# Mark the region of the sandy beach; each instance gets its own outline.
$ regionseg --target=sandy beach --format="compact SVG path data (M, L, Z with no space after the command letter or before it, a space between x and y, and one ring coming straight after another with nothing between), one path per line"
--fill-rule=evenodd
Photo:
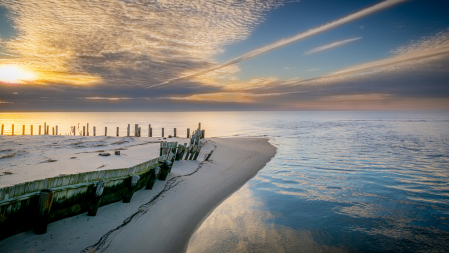
M131 202L127 204L119 202L100 207L97 216L92 217L82 214L49 224L47 233L43 235L36 235L31 231L24 232L0 241L1 252L176 252L185 252L190 237L213 210L229 196L257 174L276 153L276 148L268 143L268 139L250 138L211 138L206 140L197 161L176 161L170 174L166 181L158 181L152 190L140 190L135 193ZM90 137L86 143L87 137L70 137L78 139L68 141L69 137L54 137L49 136L40 141L43 145L33 145L28 140L19 146L20 139L29 137L2 138L1 142L2 150L7 149L6 144L16 147L23 146L22 153L13 159L9 158L0 159L2 175L5 171L12 173L1 177L0 186L19 183L38 176L47 177L91 170L100 167L110 169L138 164L141 159L148 160L157 156L160 138L126 138ZM97 156L100 149L113 154L108 157ZM123 156L114 157L112 150L121 149ZM203 159L211 150L215 150L209 162ZM187 142L186 139L172 138L166 141ZM44 174L31 171L37 165ZM85 148L73 149L74 143ZM46 162L49 158L59 162Z

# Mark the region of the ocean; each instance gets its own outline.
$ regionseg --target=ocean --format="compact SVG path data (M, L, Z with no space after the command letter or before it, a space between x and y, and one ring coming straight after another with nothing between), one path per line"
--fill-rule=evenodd
M257 175L214 210L193 235L187 248L187 252L449 252L449 112L210 112L94 113L78 113L0 113L0 124L5 124L5 133L10 134L11 123L15 123L15 134L21 134L23 124L27 135L32 123L36 134L37 126L45 122L51 126L58 125L61 134L70 132L70 126L96 125L98 135L104 135L104 127L108 127L108 135L115 136L116 127L120 127L120 136L125 135L127 124L139 124L142 128L142 136L147 136L149 123L153 129L153 136L160 136L163 127L166 135L173 134L173 128L177 128L178 136L186 136L186 128L195 129L200 121L207 137L266 137L277 149L277 154Z

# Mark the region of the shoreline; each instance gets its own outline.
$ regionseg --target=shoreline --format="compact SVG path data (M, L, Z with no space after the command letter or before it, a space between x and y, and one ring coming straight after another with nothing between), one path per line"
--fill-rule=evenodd
M111 204L99 208L97 217L88 217L85 213L49 224L47 234L41 235L36 235L31 231L24 232L0 241L0 247L6 252L17 250L25 252L33 249L37 252L42 250L60 252L64 251L73 252L139 252L143 251L160 252L185 252L190 238L214 209L256 175L274 156L277 148L268 143L268 139L252 138L209 138L205 144L197 161L176 161L170 174L166 181L157 181L152 191L140 190L135 193L130 204L118 203ZM214 153L208 162L204 161L204 155L214 149Z

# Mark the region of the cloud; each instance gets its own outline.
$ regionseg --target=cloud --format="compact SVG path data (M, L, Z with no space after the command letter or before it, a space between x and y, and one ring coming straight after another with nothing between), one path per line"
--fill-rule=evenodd
M190 70L211 67L214 63L214 56L222 52L224 46L247 38L256 25L263 20L264 13L283 4L284 0L244 0L240 1L188 0L143 1L139 0L88 0L73 1L69 0L39 1L16 0L12 1L0 0L0 4L9 11L9 16L17 32L17 36L12 39L1 41L9 57L0 59L0 65L12 64L24 66L34 71L38 76L35 84L68 84L83 85L106 84L110 86L139 86L144 87L177 77Z
M304 55L306 55L321 52L323 51L332 49L345 45L361 39L362 39L362 37L358 37L356 38L352 38L338 41L334 42L324 45L314 48L305 52Z
M252 103L256 102L257 98L263 97L278 96L283 95L280 93L276 93L254 94L250 93L230 92L220 92L216 93L197 94L185 96L160 97L160 99L166 99L178 101L202 102L212 102L233 103Z
M208 73L249 59L268 52L287 45L310 37L337 27L374 13L385 9L409 0L387 0L361 10L355 13L351 14L339 19L333 21L322 26L311 29L305 32L299 33L293 36L281 39L273 43L263 46L239 56L232 59L222 64L217 65L203 70L190 75L169 79L164 82L149 87L154 87L167 84L174 81L182 79L190 78Z

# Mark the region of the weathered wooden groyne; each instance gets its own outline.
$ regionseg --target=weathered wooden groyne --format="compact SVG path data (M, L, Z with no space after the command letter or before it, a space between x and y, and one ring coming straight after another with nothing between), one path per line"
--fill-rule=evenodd
M202 130L198 129L193 134L189 144L180 145L176 142L160 142L160 156L140 164L127 168L95 171L42 179L6 187L0 189L0 240L21 232L33 229L36 234L44 234L47 230L47 224L59 220L86 212L90 216L95 216L99 207L112 203L120 201L128 204L131 200L134 192L143 188L150 190L157 180L165 180L170 172L175 161L183 159L190 160L196 160L201 149Z

